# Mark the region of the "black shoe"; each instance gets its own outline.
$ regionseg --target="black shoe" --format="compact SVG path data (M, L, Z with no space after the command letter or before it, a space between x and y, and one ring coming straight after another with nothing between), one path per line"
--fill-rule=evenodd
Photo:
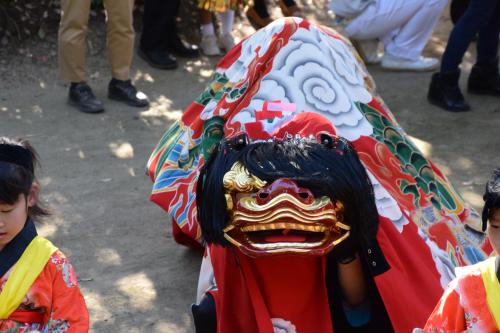
M170 54L165 50L156 50L146 51L140 48L138 50L138 55L152 67L160 69L164 69L168 70L177 68L178 64L176 58Z
M130 80L120 80L113 78L110 82L108 88L108 98L126 103L127 105L137 107L145 107L149 105L149 102L146 95L143 93L138 91L132 84Z
M200 52L197 46L186 43L182 41L176 32L171 32L168 41L168 51L172 53L177 56L185 58L196 58L200 56Z
M441 73L434 73L430 85L427 97L429 102L448 111L457 112L470 111L470 106L465 100L463 95L460 90L458 83L460 72L458 69L457 71Z
M468 81L468 92L472 94L487 95L495 96L500 98L500 77L499 70L498 59L495 59L495 61L485 65L474 65L471 71Z
M72 83L69 90L68 103L73 106L77 108L81 111L87 113L100 113L104 111L104 107L102 102L96 99L90 87L83 81L78 83Z

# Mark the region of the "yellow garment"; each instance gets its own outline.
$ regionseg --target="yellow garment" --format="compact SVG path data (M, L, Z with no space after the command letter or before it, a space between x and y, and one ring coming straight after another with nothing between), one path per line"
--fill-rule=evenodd
M198 3L199 8L213 12L224 12L228 10L233 10L237 9L239 4L241 3L245 5L248 1L240 0L199 0Z
M51 256L57 249L50 241L40 236L36 236L27 247L20 258L15 265L0 295L0 320L7 319L19 306L23 300L29 289L43 270Z
M495 264L496 258L494 257L485 261L480 267L482 277L486 292L487 300L488 307L495 321L498 329L500 326L500 284L496 275L496 269Z

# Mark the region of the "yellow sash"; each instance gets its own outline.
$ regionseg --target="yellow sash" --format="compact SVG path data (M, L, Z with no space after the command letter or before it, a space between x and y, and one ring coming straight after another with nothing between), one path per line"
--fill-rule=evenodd
M482 275L482 279L485 287L488 307L495 321L498 329L500 326L500 284L496 275L495 258L496 257L492 257L483 262L479 267Z
M29 289L40 274L46 265L48 260L57 249L50 241L40 236L36 236L30 243L21 256L15 265L3 289L0 294L0 320L7 319L20 305Z

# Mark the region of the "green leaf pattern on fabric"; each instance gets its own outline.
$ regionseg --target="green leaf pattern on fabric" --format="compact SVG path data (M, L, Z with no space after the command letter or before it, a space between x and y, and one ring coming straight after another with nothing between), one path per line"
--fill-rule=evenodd
M436 209L441 210L443 204L447 210L453 210L457 208L453 197L445 186L436 178L428 160L424 157L413 143L403 136L399 132L389 118L386 117L366 104L360 103L356 103L359 110L363 113L374 129L373 136L376 140L386 145L391 152L398 158L402 165L401 171L415 178L416 184L410 184L405 180L401 180L399 186L403 193L413 195L415 207L419 207L419 201L421 196L418 190L420 187L430 198L431 202Z
M215 72L207 86L207 87L195 100L195 102L201 105L206 106L211 100L218 102L227 92L227 97L231 100L236 100L244 94L248 87L248 83L245 83L242 87L238 88L234 88L234 83L230 82L225 73Z

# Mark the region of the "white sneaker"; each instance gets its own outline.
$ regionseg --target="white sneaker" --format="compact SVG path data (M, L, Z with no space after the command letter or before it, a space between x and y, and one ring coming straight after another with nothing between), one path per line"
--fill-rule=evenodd
M381 62L382 56L382 52L380 52L379 42L377 39L367 40L361 40L351 39L351 42L366 65L367 64L377 64Z
M219 41L222 47L226 52L228 51L235 46L235 41L234 37L231 33L227 33L220 36Z
M201 51L206 55L209 56L217 56L221 54L221 52L217 44L217 40L216 36L212 35L207 35L209 36L202 36L202 38L200 44Z
M432 71L436 69L439 65L439 61L437 58L423 57L422 56L416 60L411 60L400 58L390 55L386 53L382 58L381 65L382 68L395 71Z

